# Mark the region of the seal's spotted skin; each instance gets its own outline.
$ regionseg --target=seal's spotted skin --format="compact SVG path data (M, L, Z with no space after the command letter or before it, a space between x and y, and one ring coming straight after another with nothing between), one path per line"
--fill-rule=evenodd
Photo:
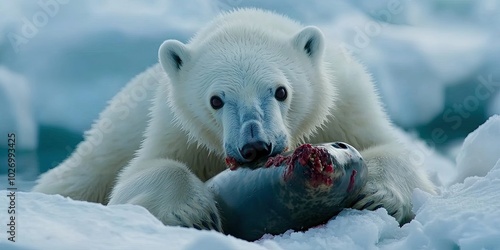
M340 212L343 208L347 207L358 197L358 193L366 180L366 167L359 153L352 147L344 143L329 143L318 145L304 144L293 151L284 153L270 158L264 163L253 165L240 165L236 171L225 171L208 181L207 185L215 195L220 212L223 218L223 228L224 232L246 240L257 240L266 233L275 234L280 234L289 229L302 230L322 224Z

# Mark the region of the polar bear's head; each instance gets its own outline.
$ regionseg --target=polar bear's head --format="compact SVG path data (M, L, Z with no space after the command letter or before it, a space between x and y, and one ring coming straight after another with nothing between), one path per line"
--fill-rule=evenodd
M285 17L270 13L254 10L254 19L277 19L266 25L245 22L233 17L237 12L228 14L201 32L187 45L175 40L167 40L161 46L159 52L160 63L168 75L170 80L167 96L170 106L174 111L178 124L190 135L190 139L214 152L224 155L234 163L252 162L262 157L278 154L302 141L324 123L333 105L335 89L332 83L331 72L326 72L324 57L324 38L320 30L315 27L302 28Z

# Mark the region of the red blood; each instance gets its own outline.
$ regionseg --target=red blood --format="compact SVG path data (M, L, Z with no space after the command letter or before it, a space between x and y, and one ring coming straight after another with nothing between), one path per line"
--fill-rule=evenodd
M357 171L355 170L353 170L350 177L350 181L347 189L347 192L351 192L354 187L355 180L356 174L357 176Z
M298 160L301 165L307 165L307 161L303 158L299 158Z
M293 175L293 169L294 169L293 165L289 165L287 169L285 171L283 175L284 180L286 181L290 180L290 179Z
M331 163L327 165L324 167L324 172L329 173L333 173L334 169L332 164Z
M327 177L324 182L325 184L329 186L333 184L333 181L331 177Z
M235 158L231 157L226 157L225 162L227 166L228 166L230 170L235 170L237 169L239 165L236 160Z
M278 155L274 157L270 157L266 162L265 167L286 165L286 169L284 173L284 177L285 181L290 179L293 175L294 165L297 162L303 166L310 169L310 178L309 182L313 187L317 187L322 184L329 186L333 184L333 181L330 175L334 172L334 168L330 160L328 151L324 148L320 147L314 147L310 144L303 144L297 148L291 156L286 156Z
M279 166L283 164L284 163L288 163L288 162L290 159L290 157L285 157L281 155L276 155L276 156L268 158L264 166L267 168L267 167L274 166Z

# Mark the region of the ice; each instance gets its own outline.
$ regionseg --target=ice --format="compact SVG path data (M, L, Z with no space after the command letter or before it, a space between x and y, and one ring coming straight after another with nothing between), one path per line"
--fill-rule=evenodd
M389 249L496 249L500 248L500 209L500 191L500 162L499 160L485 177L469 177L462 183L456 184L447 189L437 197L427 196L423 203L414 200L414 208L417 215L415 219L400 229L407 235L398 241L383 247Z
M497 37L500 25L500 19L495 11L500 4L496 1L387 1L376 2L363 0L329 3L321 1L304 1L273 2L260 0L176 1L121 1L119 5L111 1L63 1L55 7L50 4L59 3L55 0L25 1L1 1L0 8L9 10L0 17L0 31L7 36L0 37L0 47L4 53L0 58L0 65L4 65L16 72L22 72L32 90L36 125L56 126L80 133L87 129L108 100L131 78L156 62L158 47L164 39L172 38L186 42L198 29L221 11L241 7L260 7L283 13L308 25L319 25L332 43L344 43L364 63L373 75L391 117L397 124L408 127L426 124L443 111L447 102L445 91L447 87L484 75L495 73L500 63L500 44ZM15 44L8 37L13 34L22 35L34 17L41 13L49 16L47 23L35 27L26 43ZM44 60L33 60L34 55ZM471 80L468 85L477 84ZM447 95L461 94L453 92Z
M187 2L165 1L148 1L144 2L128 1L118 5L111 1L66 1L43 0L39 1L1 1L0 8L13 10L0 18L0 31L5 35L0 38L0 65L5 65L17 72L22 72L28 83L29 89L33 92L34 114L32 118L36 121L36 125L53 126L80 133L90 128L91 123L105 106L107 101L115 94L134 76L157 62L157 50L162 41L168 38L186 41L196 30L216 15L216 10L209 1L191 1ZM37 26L33 19L39 16L48 16L47 22ZM14 36L25 38L27 41L14 39ZM185 18L189 14L192 18Z
M484 65L498 65L494 55L498 55L500 46L492 42L493 27L484 25L479 27L472 22L463 23L467 18L479 22L473 14L468 18L452 16L441 20L445 13L439 13L440 9L449 8L456 11L458 7L448 1L437 1L441 6L434 6L435 2L423 1L376 1L355 1L356 8L340 6L343 12L337 19L333 19L321 26L331 40L340 40L340 44L360 59L372 73L391 118L400 125L407 127L426 124L443 111L446 106L454 103L447 103L445 92L447 87L463 83L464 79L475 78L479 73L486 74L496 71L483 69ZM391 11L390 2L401 3L396 11ZM485 18L489 17L480 9L477 14ZM499 21L492 16L490 21ZM475 10L474 2L469 3Z
M500 157L500 115L494 115L487 120L486 122L473 132L467 136L457 157L457 173L456 182L462 182L466 177L473 176L485 176L486 174L497 161Z
M31 90L28 82L26 78L0 65L0 112L1 116L0 129L0 133L3 137L10 133L16 133L16 147L19 149L35 149L37 145L38 134L37 125L35 121L33 111ZM1 144L3 147L5 144Z
M500 91L493 99L491 102L488 112L490 115L499 114L500 114Z

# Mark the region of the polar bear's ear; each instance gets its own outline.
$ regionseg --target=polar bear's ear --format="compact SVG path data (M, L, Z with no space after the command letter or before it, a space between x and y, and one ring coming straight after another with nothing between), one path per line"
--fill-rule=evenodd
M190 58L190 54L188 49L182 42L175 40L165 40L159 49L158 55L159 57L159 61L161 65L167 74L171 77L177 77L179 73L182 68Z
M313 26L309 26L304 28L296 34L294 36L292 40L293 46L297 49L305 53L315 62L320 59L323 53L324 49L324 37L321 31L317 27Z

